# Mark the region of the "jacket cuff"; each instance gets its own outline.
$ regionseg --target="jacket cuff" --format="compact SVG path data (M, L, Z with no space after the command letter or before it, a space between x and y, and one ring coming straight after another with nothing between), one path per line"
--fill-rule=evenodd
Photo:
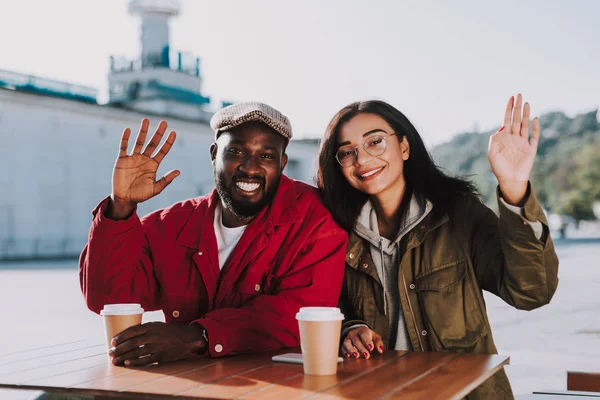
M192 322L193 323L197 323L204 327L206 330L209 341L207 350L205 354L209 355L211 357L222 357L228 355L234 351L230 347L227 335L227 330L222 328L216 321L204 318L199 319Z
M524 206L522 207L523 213L523 217L529 221L540 221L547 225L546 221L546 217L542 208L531 186L531 182L528 182L527 190L525 195L526 199ZM509 211L500 200L501 198L501 194L500 189L498 184L496 192L497 194L498 203L500 207L500 212L502 215L502 211Z
M113 220L105 216L105 213L110 200L110 196L108 196L100 202L92 211L93 219L93 224L92 222L93 229L109 229L113 232L117 233L126 231L132 228L135 224L140 222L137 212L137 204L131 216L124 220Z
M524 207L515 206L508 204L500 195L499 201L502 205L510 211L517 215L524 217ZM539 240L541 240L543 233L543 224L539 221L529 221L536 237Z
M211 338L209 337L207 332L206 337L204 336L203 334L203 339L206 340L207 346L206 350L202 353L198 352L199 353L193 352L189 355L193 358L204 358L207 356L208 352L209 341L207 340L207 336L209 340ZM188 325L192 326L196 324L202 328L203 330L207 329L197 321L193 321Z
M522 239L530 238L532 234L540 241L545 242L544 234L547 230L548 224L546 217L541 206L536 197L534 192L531 187L531 182L528 183L525 203L521 210L521 214L514 212L512 208L507 207L507 203L502 199L500 190L498 185L496 192L500 218L499 224L502 231L509 237L515 239L524 238ZM537 227L533 226L537 223L542 223L542 228Z
M372 329L371 326L364 321L360 320L347 320L349 321L345 321L342 325L342 332L349 329L354 327L358 325L364 325Z
M341 341L343 341L348 333L350 331L358 327L365 326L370 329L372 329L366 323L357 321L349 321L352 322L358 322L356 323L351 325L347 325L344 327L343 328L341 334Z

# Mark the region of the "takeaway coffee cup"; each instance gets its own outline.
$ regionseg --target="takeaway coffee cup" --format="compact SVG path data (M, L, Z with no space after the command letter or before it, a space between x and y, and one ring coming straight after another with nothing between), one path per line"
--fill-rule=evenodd
M339 308L321 307L306 307L300 309L296 316L299 325L303 362L304 373L308 375L331 375L336 374L337 369L341 324L344 317Z
M111 342L113 337L130 327L141 324L142 320L142 315L144 311L139 304L130 304L106 304L100 314L103 316L105 329L107 348L109 349L112 347Z

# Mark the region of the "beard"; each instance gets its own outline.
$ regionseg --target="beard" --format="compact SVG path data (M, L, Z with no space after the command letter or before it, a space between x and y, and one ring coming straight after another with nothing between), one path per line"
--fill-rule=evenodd
M257 201L234 200L232 196L232 191L235 190L235 186L237 179L254 179L256 178L243 174L238 174L231 179L228 184L226 179L215 170L214 173L215 186L224 207L230 211L238 218L246 220L250 220L257 216L263 209L271 203L277 192L280 182L280 176L267 187L265 181L261 177L263 192L262 197Z

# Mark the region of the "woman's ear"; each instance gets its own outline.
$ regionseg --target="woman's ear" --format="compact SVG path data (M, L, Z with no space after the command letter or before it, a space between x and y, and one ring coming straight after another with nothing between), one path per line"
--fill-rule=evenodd
M405 161L409 159L410 155L410 147L409 143L407 139L407 136L403 136L400 145L402 153L402 159Z

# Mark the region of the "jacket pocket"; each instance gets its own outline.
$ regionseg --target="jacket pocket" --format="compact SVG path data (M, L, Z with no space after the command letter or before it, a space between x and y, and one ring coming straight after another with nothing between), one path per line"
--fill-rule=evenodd
M248 274L240 281L237 287L238 288L238 292L247 295L257 295L266 293L269 286L273 278L271 274L264 270L263 272Z
M268 269L258 269L256 270L249 270L237 283L233 285L233 290L230 290L229 293L225 294L225 299L222 306L227 307L239 307L258 296L265 294L275 294L277 279Z
M415 282L415 288L422 307L422 312L428 325L431 343L435 350L448 350L465 349L472 346L488 333L487 325L477 297L477 291L468 273L466 259L450 262L432 269L416 277Z

